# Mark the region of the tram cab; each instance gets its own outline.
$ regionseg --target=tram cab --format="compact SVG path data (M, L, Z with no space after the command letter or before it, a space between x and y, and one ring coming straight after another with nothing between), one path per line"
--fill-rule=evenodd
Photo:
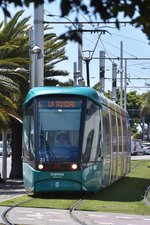
M103 132L101 113L102 106L99 97L94 89L86 87L69 87L43 87L39 88L35 88L30 91L23 106L24 110L23 131L23 173L25 188L28 190L35 192L60 191L98 191L101 187L103 176L103 168L104 154L102 150ZM110 175L110 171L108 171L107 176L107 183L109 183ZM109 154L109 165L110 163L110 152Z

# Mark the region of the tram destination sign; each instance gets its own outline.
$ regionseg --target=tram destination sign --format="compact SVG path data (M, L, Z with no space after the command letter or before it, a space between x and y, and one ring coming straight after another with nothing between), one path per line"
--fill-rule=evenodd
M73 108L77 107L77 102L75 101L69 100L71 101L60 101L54 100L56 101L48 101L48 107L63 108Z
M40 100L39 105L42 108L77 108L81 107L82 102L81 98L80 100L78 99L73 100L55 99L50 100L46 99L48 100L43 99L45 100Z

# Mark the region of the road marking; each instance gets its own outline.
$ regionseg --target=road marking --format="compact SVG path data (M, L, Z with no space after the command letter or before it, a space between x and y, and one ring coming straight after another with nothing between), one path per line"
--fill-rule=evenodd
M134 224L126 224L129 225L136 225Z
M39 219L41 219L45 216L44 215L40 213L36 213L34 214L30 215L32 214L28 214L25 216L31 217L35 217Z
M35 220L35 218L28 218L24 217L26 218L21 217L17 217L17 219L22 220Z
M149 221L150 219L150 218L144 218L144 220Z
M57 215L61 215L63 213L51 212L43 212L46 214L52 214Z
M133 219L133 217L120 216L116 216L117 219Z
M113 223L102 222L98 222L98 224L103 225L113 225Z
M55 219L49 219L49 221L54 222L67 222L67 220L63 220Z
M27 211L23 210L17 210L17 212L22 213L33 213L33 211L29 211L25 210Z
M98 215L92 214L88 214L88 216L93 217L99 217L103 218L107 216L103 215Z

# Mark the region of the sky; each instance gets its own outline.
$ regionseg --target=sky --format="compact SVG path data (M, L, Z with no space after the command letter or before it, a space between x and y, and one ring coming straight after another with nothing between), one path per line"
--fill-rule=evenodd
M99 53L101 51L105 51L105 57L107 58L105 61L105 91L112 90L112 64L115 63L117 64L117 87L120 87L120 75L119 71L121 67L120 64L121 62L116 58L120 58L121 52L121 41L122 43L122 52L123 58L127 58L126 62L127 64L127 92L135 90L140 94L144 92L150 91L150 87L147 87L146 84L150 84L150 45L146 35L142 32L140 28L135 28L128 24L124 25L123 23L119 31L113 24L107 24L107 27L103 24L95 24L94 28L92 24L84 24L83 29L103 29L107 31L105 34L101 34L100 39L99 36L100 33L83 32L83 56L86 57L93 55L89 65L90 83L91 87L95 85L99 80L99 70L100 66ZM69 76L65 77L56 77L62 81L66 81L73 78L74 66L74 62L78 62L78 44L74 42L68 41L66 48L66 56L68 56L68 60L62 62L56 66L56 69L66 70L69 72ZM53 3L48 3L44 4L44 20L50 22L55 22L74 21L73 15L70 15L65 18L61 18L57 15L60 15L59 0L57 0ZM49 23L49 27L53 27L52 31L58 35L68 31L68 26L72 26L64 23L58 24L53 24ZM31 15L31 24L33 24L34 18L34 13L33 5L30 5L30 7L25 9L23 16ZM89 22L88 17L81 12L79 12L79 22ZM22 10L19 7L15 8L12 4L7 8L11 10L12 17L17 11ZM84 60L82 64L83 72L83 76L85 83L87 82L86 73L86 66ZM124 78L125 64L125 60L123 60L123 78ZM3 20L3 13L4 12L0 11L0 21ZM52 14L57 16L49 17L48 14ZM122 19L122 21L130 21L127 19ZM124 79L123 80L123 87L124 85ZM94 54L91 52L94 51Z

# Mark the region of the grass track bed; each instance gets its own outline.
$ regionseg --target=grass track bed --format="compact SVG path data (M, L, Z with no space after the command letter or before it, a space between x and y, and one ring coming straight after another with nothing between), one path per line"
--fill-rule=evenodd
M1 206L11 206L16 204L22 201L30 199L31 200L20 205L26 207L31 207L50 208L69 209L73 203L75 203L78 199L83 198L87 198L78 208L78 210L99 211L107 212L128 213L135 214L150 215L150 207L144 203L144 194L148 186L150 186L150 161L132 161L131 168L131 172L125 177L121 179L112 185L106 188L95 194L83 194L61 193L52 193L40 195L26 195L6 201L0 203ZM148 199L150 199L150 190L148 194Z

